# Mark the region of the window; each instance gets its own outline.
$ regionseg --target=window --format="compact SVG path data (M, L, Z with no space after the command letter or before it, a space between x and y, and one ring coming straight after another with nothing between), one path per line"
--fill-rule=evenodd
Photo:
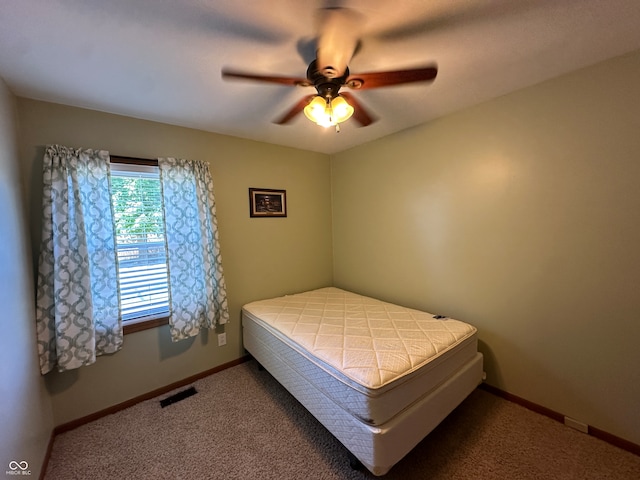
M120 302L123 322L128 323L164 318L168 315L168 296L167 265L161 189L158 166L117 163L111 163L111 194L114 217L116 240Z
M155 161L111 156L106 150L74 148L61 145L47 145L43 159L42 238L38 268L36 308L37 341L40 370L44 374L57 367L61 372L93 364L99 355L115 353L122 348L123 334L167 324L173 342L197 336L203 328L213 329L230 321L218 238L213 184L207 162L169 157ZM119 167L117 163L137 166Z

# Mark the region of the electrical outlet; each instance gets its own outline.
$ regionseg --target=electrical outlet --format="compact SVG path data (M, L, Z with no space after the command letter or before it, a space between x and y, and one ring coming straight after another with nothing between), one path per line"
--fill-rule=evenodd
M218 346L222 346L226 345L227 341L226 337L226 333L221 333L217 335L218 341Z

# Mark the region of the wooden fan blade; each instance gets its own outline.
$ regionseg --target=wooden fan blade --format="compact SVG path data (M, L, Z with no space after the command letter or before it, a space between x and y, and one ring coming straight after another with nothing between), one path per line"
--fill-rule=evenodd
M372 115L358 102L354 96L346 92L344 92L339 94L346 99L345 100L354 108L354 112L352 118L358 122L362 126L367 126L375 122L378 119Z
M307 78L300 78L277 76L271 76L251 74L223 69L222 72L222 77L225 79L238 79L258 81L285 85L290 86L310 86L311 84Z
M318 31L317 54L318 71L328 78L338 78L344 75L346 69L358 45L361 25L363 21L362 17L352 9L339 7L341 8L328 8L319 10L319 26Z
M379 72L375 72L351 75L347 78L346 85L353 89L370 89L409 83L434 80L437 75L438 69L434 66L407 70Z
M303 110L316 95L308 95L303 98L298 102L288 111L280 118L273 122L280 125L284 125L290 121L296 116L303 111Z

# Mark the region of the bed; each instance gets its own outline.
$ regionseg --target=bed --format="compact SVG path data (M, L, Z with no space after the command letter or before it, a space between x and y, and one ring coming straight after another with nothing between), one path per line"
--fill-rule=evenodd
M250 303L242 307L243 340L245 349L350 451L352 465L361 464L375 475L383 475L412 449L473 391L482 379L482 354L477 351L477 329L467 323L367 297L333 287L329 287Z

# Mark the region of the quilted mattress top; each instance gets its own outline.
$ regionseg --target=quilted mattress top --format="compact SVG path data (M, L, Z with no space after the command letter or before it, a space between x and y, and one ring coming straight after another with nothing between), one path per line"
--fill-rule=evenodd
M392 304L332 287L328 287L303 293L249 303L242 308L245 313L287 337L314 356L363 386L373 389L380 388L418 369L476 334L476 328L466 323L449 318L434 319L432 314Z

